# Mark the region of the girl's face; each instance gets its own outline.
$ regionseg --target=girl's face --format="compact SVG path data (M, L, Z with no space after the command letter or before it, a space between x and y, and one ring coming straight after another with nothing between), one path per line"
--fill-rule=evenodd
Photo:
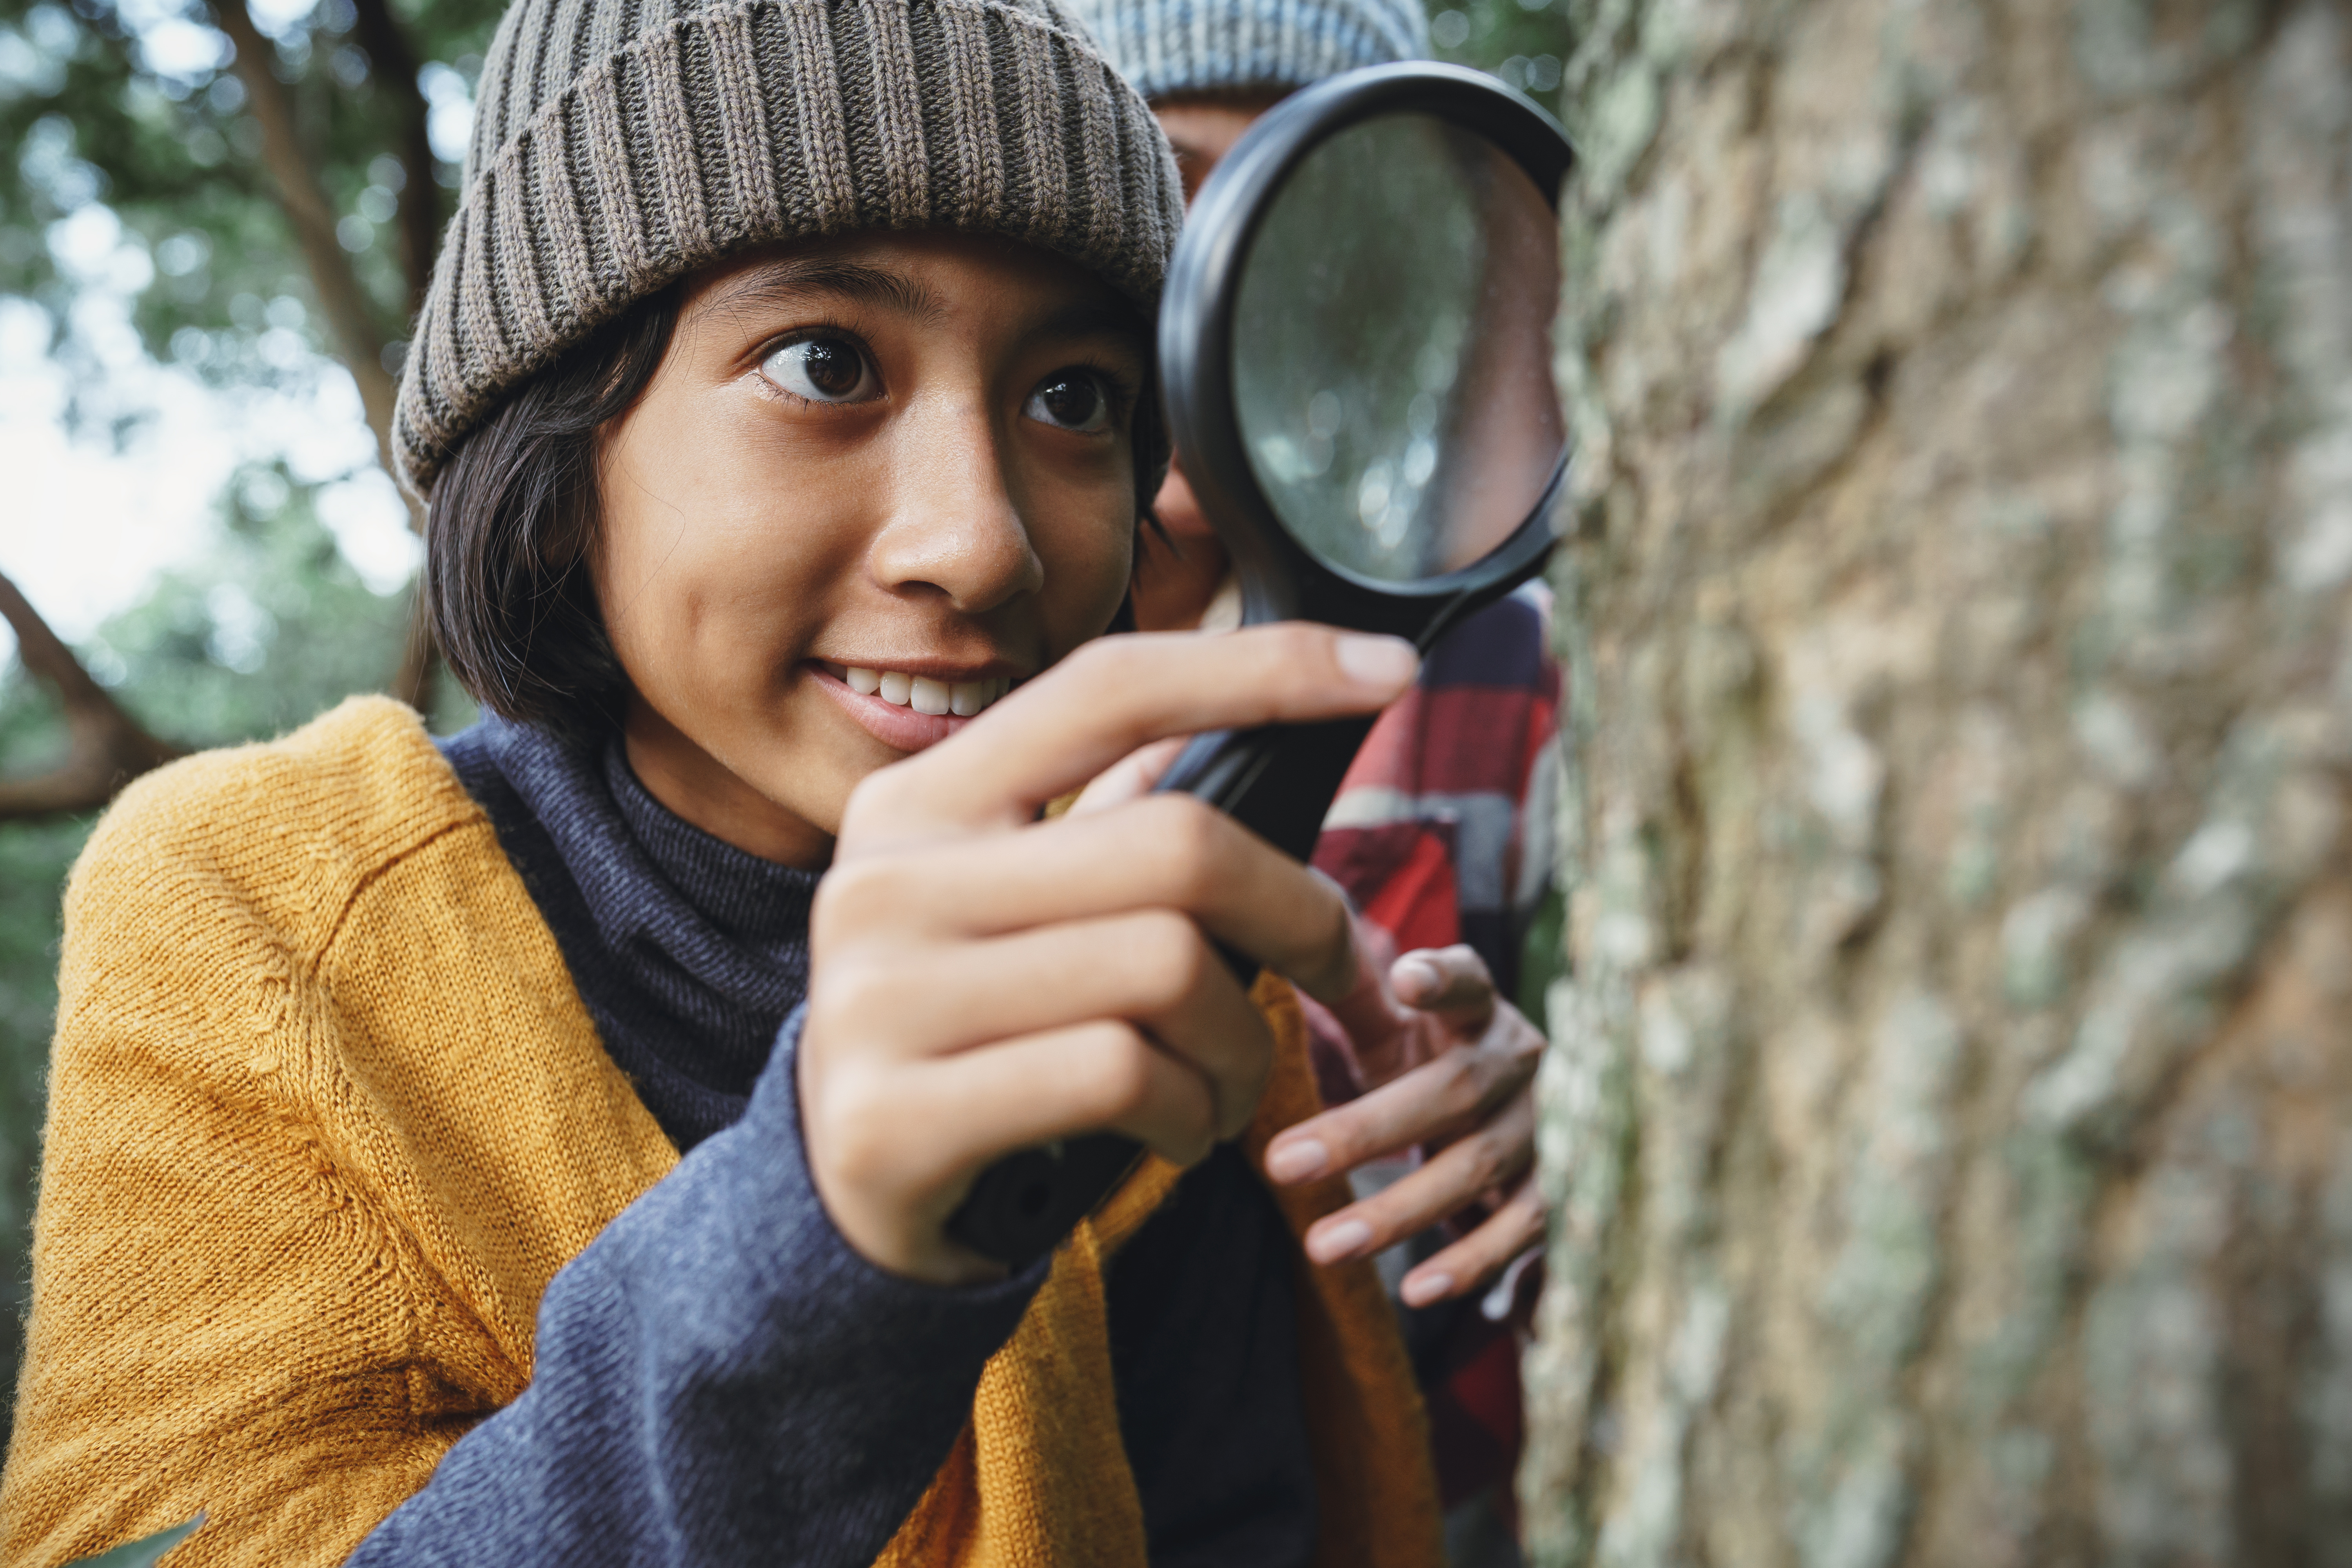
M1011 241L950 234L864 234L758 255L691 280L666 357L640 401L605 430L599 457L603 529L591 570L610 637L633 688L623 730L632 767L653 795L687 820L758 856L806 868L825 863L850 790L867 774L944 737L998 696L1107 628L1128 585L1138 518L1131 424L1148 370L1144 322L1132 305L1076 265Z

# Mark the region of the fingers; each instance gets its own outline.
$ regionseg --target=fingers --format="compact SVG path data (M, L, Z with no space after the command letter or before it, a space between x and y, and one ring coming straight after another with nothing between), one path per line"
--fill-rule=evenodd
M1401 1282L1400 1294L1407 1306L1421 1307L1478 1289L1545 1238L1546 1216L1534 1173L1528 1173L1496 1211L1467 1236L1410 1270Z
M1232 972L1189 918L1167 910L1142 910L1097 920L1037 927L986 941L903 947L886 964L861 955L831 968L813 1005L830 1037L836 1020L855 1019L874 1057L905 1061L954 1053L989 1056L1001 1047L988 1043L1114 1018L1127 1023L1199 1071L1211 1089L1216 1137L1234 1136L1248 1123L1271 1070L1273 1042L1269 1029Z
M1345 895L1218 811L1187 796L1166 795L910 854L877 854L836 866L820 886L812 922L813 940L824 949L835 929L890 929L900 941L930 931L974 937L1150 908L1181 910L1213 935L1298 983L1318 998L1344 994L1355 973Z
M1181 634L1118 636L1091 642L995 705L982 721L866 780L852 795L839 842L845 856L872 842L1028 821L1044 804L1085 784L1139 748L1163 738L1214 729L1335 717L1376 710L1403 692L1417 672L1418 660L1405 641L1290 622L1209 637Z
M1306 1250L1314 1262L1328 1264L1372 1254L1456 1213L1496 1190L1515 1184L1533 1163L1534 1111L1532 1095L1520 1095L1486 1123L1445 1147L1421 1167L1375 1194L1320 1219L1306 1235Z
M1072 1135L1106 1129L1125 1133L1180 1165L1192 1165L1206 1155L1219 1137L1214 1096L1202 1074L1162 1050L1129 1025L1099 1021L1013 1039L926 1063L907 1090L908 1106L927 1102L938 1111L936 1125L969 1130L962 1140L949 1139L940 1156L941 1173Z
M1178 1164L1196 1163L1215 1142L1214 1100L1202 1074L1151 1045L1131 1025L1099 1020L912 1065L860 1060L814 1077L803 1061L802 1084L810 1168L821 1197L845 1238L864 1256L899 1273L946 1284L996 1277L1002 1269L946 1237L943 1224L985 1164L1010 1152L1104 1127L1124 1132Z
M1398 999L1410 1006L1460 1021L1474 1032L1482 1028L1495 1008L1496 995L1491 974L1476 951L1463 943L1445 948L1415 950L1398 958L1390 969L1390 984Z
M1189 737L1179 736L1154 742L1129 754L1090 782L1072 806L1069 815L1076 816L1106 809L1148 795L1186 745Z
M1522 1050L1516 1037L1480 1047L1461 1046L1360 1097L1292 1126L1269 1142L1264 1162L1268 1174L1277 1184L1287 1184L1352 1169L1365 1162L1449 1138L1486 1118L1495 1107L1527 1093L1541 1047L1539 1035L1533 1052Z

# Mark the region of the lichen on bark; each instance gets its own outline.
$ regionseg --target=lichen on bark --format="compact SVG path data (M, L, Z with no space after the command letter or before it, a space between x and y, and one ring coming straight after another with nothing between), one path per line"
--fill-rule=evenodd
M1578 0L1562 91L1583 160L1563 202L1566 274L1558 367L1578 456L1555 583L1570 685L1559 832L1572 977L1554 991L1540 1156L1557 1216L1529 1388L1532 1439L1521 1482L1530 1553L1541 1563L2352 1563L2352 868L2344 828L2352 737L2352 16L2332 0Z

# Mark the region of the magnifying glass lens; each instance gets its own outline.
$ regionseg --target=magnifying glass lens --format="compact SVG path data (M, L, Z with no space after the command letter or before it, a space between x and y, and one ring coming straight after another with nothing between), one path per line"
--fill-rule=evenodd
M1427 113L1400 112L1367 119L1330 135L1299 162L1273 197L1242 268L1233 327L1234 406L1251 469L1286 532L1325 564L1381 583L1413 583L1468 567L1503 544L1523 523L1550 481L1562 449L1564 423L1550 368L1551 328L1560 291L1555 210L1516 163L1489 140Z
M1555 209L1538 182L1558 190L1575 157L1558 124L1524 97L1463 68L1408 61L1345 74L1300 91L1258 121L1201 191L1171 268L1159 337L1171 426L1192 482L1241 580L1244 620L1299 616L1411 637L1423 647L1538 571L1553 540L1538 510L1565 474L1564 422L1549 369L1560 272ZM1213 804L1276 847L1307 858L1371 716L1195 735L1158 785ZM1004 1157L983 1172L947 1227L961 1244L1018 1269L1050 1250L1132 1167L1142 1151L1124 1135L1098 1131ZM1227 955L1245 979L1255 963Z

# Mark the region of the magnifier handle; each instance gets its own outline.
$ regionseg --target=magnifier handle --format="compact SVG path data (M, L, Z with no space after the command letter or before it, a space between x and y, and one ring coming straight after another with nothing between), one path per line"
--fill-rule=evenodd
M1190 794L1217 807L1295 859L1308 860L1347 769L1360 748L1377 715L1364 715L1324 721L1205 732L1193 738L1162 776L1159 791Z
M986 1168L944 1226L950 1237L1017 1272L1048 1253L1113 1191L1143 1155L1142 1145L1120 1134L1105 1132L1083 1135L1008 1154Z
M1208 732L1194 738L1161 779L1160 791L1187 793L1217 806L1297 859L1307 858L1341 779L1373 722L1370 716L1312 724ZM1093 1133L1006 1155L984 1170L944 1228L953 1239L1017 1272L1045 1255L1113 1192L1143 1155L1142 1146L1121 1134ZM1255 983L1261 967L1253 959L1220 943L1217 948L1245 988Z

